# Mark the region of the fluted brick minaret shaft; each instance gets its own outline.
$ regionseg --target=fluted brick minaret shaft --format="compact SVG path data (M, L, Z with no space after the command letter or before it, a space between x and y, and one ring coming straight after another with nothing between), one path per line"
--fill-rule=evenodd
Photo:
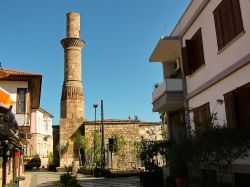
M64 80L62 90L61 100L60 123L60 148L62 149L69 145L66 153L61 154L60 166L71 165L72 161L78 161L78 155L74 149L73 144L69 139L72 135L82 123L85 117L84 110L84 99L82 81L82 75L81 68L82 70L81 53L82 48L84 45L84 41L80 37L80 14L73 12L69 12L67 15L67 31L66 35L67 37L60 41L64 49Z

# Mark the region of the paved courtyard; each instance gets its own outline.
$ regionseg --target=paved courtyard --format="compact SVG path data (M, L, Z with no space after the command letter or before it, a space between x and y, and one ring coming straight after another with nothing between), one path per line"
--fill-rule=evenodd
M140 187L139 177L129 177L109 178L101 178L103 177L97 178L88 176L80 174L78 174L77 177L78 180L80 185L84 187ZM58 186L58 183L60 176L63 173L53 172L47 172L35 171L33 172L27 172L25 173L26 177L26 180L20 183L20 187L29 187L27 186L34 187L54 187Z

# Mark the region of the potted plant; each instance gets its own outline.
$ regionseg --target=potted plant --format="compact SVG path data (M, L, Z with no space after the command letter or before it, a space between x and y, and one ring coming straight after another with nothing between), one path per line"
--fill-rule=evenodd
M143 163L145 167L146 171L140 173L140 180L141 184L145 187L163 186L163 173L162 168L160 168L155 160L155 157L162 151L161 146L166 144L161 143L163 142L161 141L142 141L141 143L140 158Z

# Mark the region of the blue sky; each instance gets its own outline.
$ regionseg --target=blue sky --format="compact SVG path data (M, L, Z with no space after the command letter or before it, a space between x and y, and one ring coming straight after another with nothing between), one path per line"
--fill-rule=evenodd
M82 52L82 74L85 100L85 114L87 120L94 120L94 112L93 103L100 103L100 99L104 99L104 118L109 119L128 119L128 116L134 117L135 114L143 121L159 121L159 114L152 112L152 97L153 85L157 82L161 83L163 79L161 63L148 63L149 57L161 36L165 35L169 35L191 0L42 0L38 1L30 0L20 1L16 0L0 1L0 61L3 67L16 70L39 73L43 75L41 102L40 106L54 115L53 124L59 124L60 114L60 99L63 80L64 52L60 44L60 40L66 37L66 12L75 11L81 13L81 38L85 40L86 44ZM100 119L100 107L97 110L97 119Z

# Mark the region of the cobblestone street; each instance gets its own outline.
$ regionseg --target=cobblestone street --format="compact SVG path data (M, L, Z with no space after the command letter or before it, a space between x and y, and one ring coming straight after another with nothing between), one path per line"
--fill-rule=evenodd
M80 185L84 187L138 187L140 186L139 177L127 177L109 178L105 178L99 177L101 178L90 177L85 175L79 174L77 174L77 178L79 182ZM27 186L34 187L54 187L58 186L58 183L60 176L63 173L53 172L47 172L36 171L32 172L25 172L26 180L20 182L20 187L29 187Z

